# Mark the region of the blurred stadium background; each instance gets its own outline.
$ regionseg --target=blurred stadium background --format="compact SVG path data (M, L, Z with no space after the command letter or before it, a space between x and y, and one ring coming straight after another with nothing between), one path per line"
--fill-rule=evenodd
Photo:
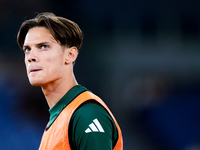
M16 40L18 30L22 22L27 19L34 17L37 13L47 11L70 19L78 23L84 34L84 41L77 61L75 67L75 73L79 84L83 85L101 97L108 105L115 115L122 129L124 140L124 150L200 150L200 81L200 0L143 0L139 1L133 0L75 0L71 1L65 0L17 0L13 1L9 0L0 0L0 94L0 114L1 118L0 129L0 149L5 150L33 150L38 149L41 137L49 116L48 111L48 107L40 88L30 86L26 73L24 63L24 54L18 47Z

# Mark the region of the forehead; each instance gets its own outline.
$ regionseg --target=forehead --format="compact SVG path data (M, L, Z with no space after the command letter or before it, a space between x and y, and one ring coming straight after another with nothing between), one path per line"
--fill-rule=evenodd
M54 42L58 43L57 42L52 35L48 29L44 27L33 27L35 28L31 28L27 33L24 41L24 45L36 44L42 42Z

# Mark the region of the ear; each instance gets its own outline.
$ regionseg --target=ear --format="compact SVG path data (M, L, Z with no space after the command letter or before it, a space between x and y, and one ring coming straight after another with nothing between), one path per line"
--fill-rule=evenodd
M74 62L76 59L78 55L78 49L77 48L73 46L74 47L66 48L65 51L65 64L69 64Z

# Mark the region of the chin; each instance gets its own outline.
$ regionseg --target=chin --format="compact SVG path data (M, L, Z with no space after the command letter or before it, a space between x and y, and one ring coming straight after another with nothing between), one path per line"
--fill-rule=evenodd
M30 80L29 81L32 86L42 86L43 85L42 82Z
M35 83L29 83L33 86L41 86L41 84Z

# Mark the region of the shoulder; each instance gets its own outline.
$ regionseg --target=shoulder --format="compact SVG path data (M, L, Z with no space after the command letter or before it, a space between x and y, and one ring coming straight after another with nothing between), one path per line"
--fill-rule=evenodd
M79 107L75 112L72 117L71 120L72 121L74 125L80 123L81 123L82 127L88 127L89 124L94 123L92 122L96 119L103 125L108 126L112 126L113 122L114 123L108 112L106 111L104 107L97 103L95 103L91 101L92 102L88 102Z
M69 129L72 142L74 145L84 147L84 145L89 145L95 149L95 148L100 146L101 145L104 147L112 147L113 142L113 138L116 139L117 137L117 130L114 122L104 107L96 103L85 103L85 104L78 108L74 114L73 115L70 122L70 129ZM86 146L85 149L87 149ZM115 133L114 135L112 134Z

